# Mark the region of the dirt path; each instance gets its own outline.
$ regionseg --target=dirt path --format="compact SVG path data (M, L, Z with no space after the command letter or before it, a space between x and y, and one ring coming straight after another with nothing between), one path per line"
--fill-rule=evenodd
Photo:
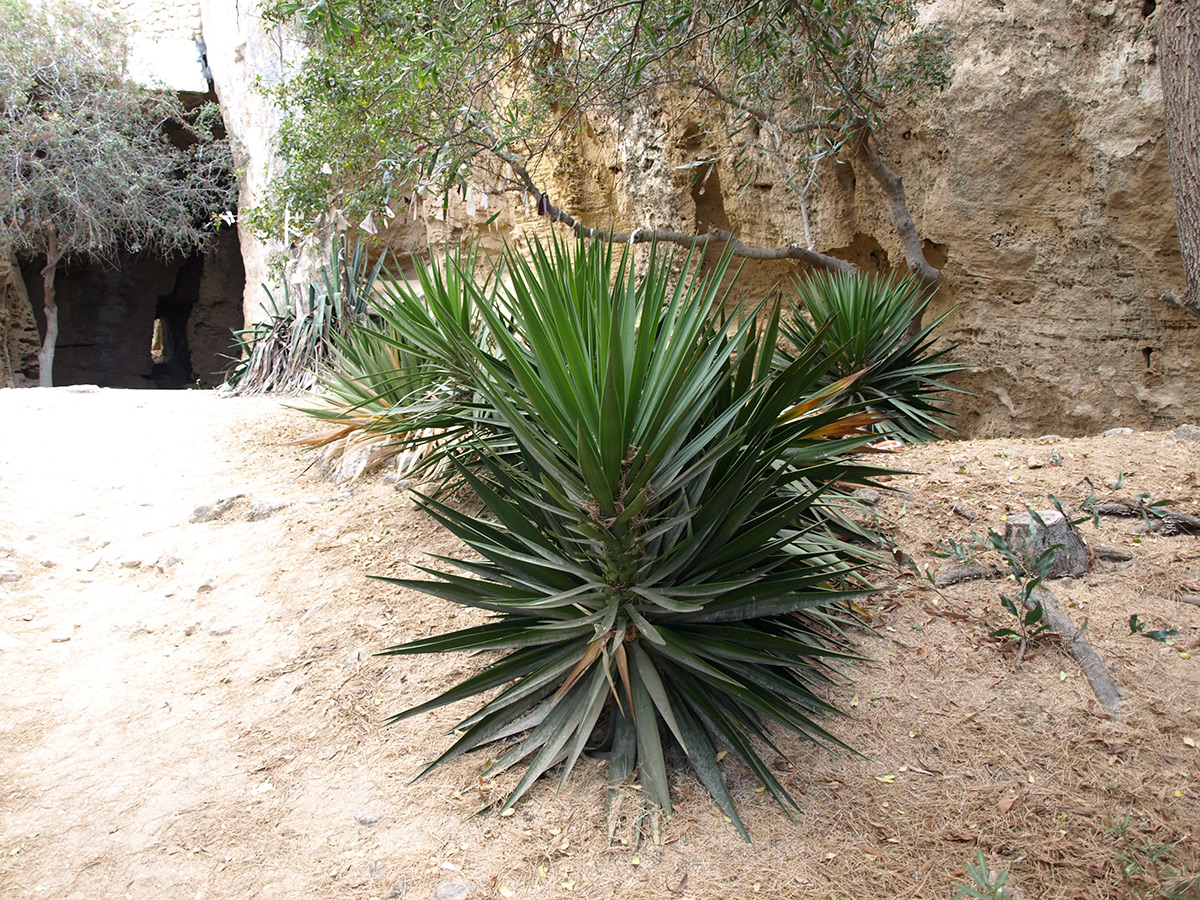
M744 845L687 774L673 780L677 808L655 839L634 847L628 830L605 834L602 764L588 760L561 794L539 787L507 818L473 814L497 786L478 777L487 760L467 757L413 785L412 778L444 747L455 709L384 727L386 714L427 698L480 663L463 658L386 660L371 655L385 646L461 624L471 615L367 579L366 574L412 574L406 563L456 549L381 476L339 489L306 470L307 457L284 441L309 429L302 417L269 400L223 399L210 392L0 391L0 889L3 898L505 898L948 898L977 847L1032 897L1114 897L1121 891L1111 827L1125 816L1183 864L1194 863L1200 834L1200 678L1195 660L1200 609L1170 600L1180 585L1200 582L1198 539L1138 536L1136 521L1106 522L1097 538L1135 556L1054 588L1115 672L1125 699L1117 722L1103 716L1071 661L1052 642L1039 645L1023 666L986 635L1004 622L996 585L976 582L937 592L909 571L879 577L889 591L863 609L877 631L858 635L870 662L829 695L851 714L833 729L864 756L834 756L785 740L776 763L805 810L792 826L743 769L727 771L756 843ZM1175 497L1187 512L1200 508L1200 444L1157 435L937 445L906 453L900 463L924 474L897 478L873 507L920 569L953 565L931 555L938 541L1001 526L1001 515L1055 494L1070 502L1109 479L1125 493ZM1125 620L1136 611L1148 627L1180 630L1173 647L1130 634ZM1042 465L1053 449L1063 465Z
M227 400L202 392L55 391L0 391L0 570L0 662L4 682L0 761L5 780L1 879L26 897L198 897L214 871L257 857L250 895L269 896L303 886L288 857L270 844L281 823L265 811L277 792L259 754L246 751L247 737L284 726L279 685L262 679L293 664L311 643L298 622L315 602L343 600L341 576L326 579L287 565L298 539L306 556L313 548L302 523L336 507L345 494L324 483L299 477L296 453L270 446L295 417L265 400ZM213 522L190 522L197 507L239 494L246 495ZM214 895L233 896L246 887L235 877Z

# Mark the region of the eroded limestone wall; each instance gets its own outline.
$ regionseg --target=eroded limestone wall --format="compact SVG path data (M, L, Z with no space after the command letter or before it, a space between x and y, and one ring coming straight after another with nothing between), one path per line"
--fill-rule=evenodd
M1200 417L1200 326L1159 296L1182 285L1164 140L1151 2L1140 0L934 0L922 11L925 20L940 24L949 36L952 68L949 88L911 109L895 110L879 142L882 155L904 177L915 222L945 280L933 311L954 309L943 330L979 368L961 382L977 395L955 400L967 435L1083 433L1113 426L1164 427ZM537 174L554 199L589 224L614 226L731 227L749 242L771 244L803 240L798 204L770 175L742 189L731 169L731 157L697 117L649 107L584 130L572 152L542 164ZM253 3L242 0L186 0L170 8L195 29L197 8L209 66L231 131L243 154L243 204L255 202L276 164L271 147L280 117L253 85L282 78L301 47L262 27ZM846 165L827 168L812 207L816 246L870 268L896 268L903 263L878 190L867 176ZM499 220L484 227L492 213L455 202L447 217L432 203L413 220L401 207L390 231L393 245L404 251L473 235L494 246L528 226L548 227L511 197ZM247 318L258 318L272 251L242 230ZM778 263L748 266L747 293L790 279L795 267ZM681 166L715 154L725 161L702 187ZM162 0L121 0L132 8L142 2L166 9Z
M1200 417L1200 323L1159 297L1183 286L1165 144L1151 3L1062 0L938 0L926 6L923 17L947 30L952 63L950 86L911 109L893 110L879 144L882 155L904 178L912 213L932 260L946 280L933 305L933 314L954 308L942 331L979 369L959 381L976 395L954 398L962 433L973 436L1092 432L1114 426L1164 428ZM748 242L773 245L804 240L799 205L768 172L747 186L732 176L732 154L704 130L701 118L665 109L637 113L580 136L581 152L557 163L551 189L592 215L614 219L619 227L666 225L731 227ZM868 175L840 164L826 168L812 210L817 249L850 259L866 269L903 268L903 259L880 192ZM790 278L795 268L779 263L747 266L745 286L751 294ZM715 154L724 162L703 186L693 183L687 164Z
M970 435L1085 433L1113 426L1162 428L1200 417L1200 323L1159 298L1183 285L1165 143L1150 3L1011 0L936 3L929 11L949 31L953 56L952 85L888 131L883 149L906 176L919 229L945 259L946 286L936 305L941 309L957 304L945 330L981 368L963 382L979 395L956 403ZM875 235L894 261L900 257L889 234L864 210L874 191L860 182L852 201L825 211L823 231L836 246L858 231Z

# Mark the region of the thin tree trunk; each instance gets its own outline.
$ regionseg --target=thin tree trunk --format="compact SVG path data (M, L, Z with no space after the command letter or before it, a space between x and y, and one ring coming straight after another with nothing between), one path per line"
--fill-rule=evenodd
M56 234L52 232L48 237L47 246L47 262L41 273L43 278L43 295L46 329L39 355L39 387L51 387L53 383L53 367L59 327L55 288L55 280L56 268L63 255Z
M1157 7L1158 29L1158 54L1164 99L1164 118L1179 238L1186 281L1185 293L1182 299L1171 298L1192 314L1200 317L1200 0L1159 0Z
M942 274L929 263L924 254L923 244L909 210L902 179L882 161L872 143L873 133L861 119L858 124L860 130L856 152L857 159L881 187L887 201L890 219L900 241L909 270L928 285L935 288L940 282Z

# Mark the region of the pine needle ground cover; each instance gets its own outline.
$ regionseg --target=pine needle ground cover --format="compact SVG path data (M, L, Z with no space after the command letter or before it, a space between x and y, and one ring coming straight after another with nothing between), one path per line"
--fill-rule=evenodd
M862 754L830 753L774 730L795 768L769 760L803 810L794 826L732 753L720 764L754 845L747 845L682 766L672 774L673 814L633 850L633 816L643 792L628 784L614 838L605 833L605 762L583 758L561 793L549 778L526 794L510 817L471 814L514 778L478 780L489 751L465 755L414 783L411 779L454 740L443 736L472 700L381 729L384 714L428 699L482 667L494 654L373 657L371 650L482 622L486 615L364 578L365 571L398 575L428 554L462 555L461 545L380 476L363 476L352 495L316 476L308 455L287 444L314 423L266 398L219 398L214 392L0 392L13 422L41 416L45 430L0 435L15 474L0 497L11 553L0 565L24 578L3 588L7 633L27 642L6 670L0 751L14 777L6 798L4 884L14 896L150 896L430 898L446 880L489 900L728 900L735 897L951 900L977 850L1025 897L1111 900L1126 891L1120 860L1147 839L1174 848L1168 866L1196 871L1200 849L1200 775L1194 743L1200 743L1200 612L1170 595L1200 580L1193 538L1144 535L1141 517L1081 523L1085 541L1129 550L1131 562L1100 562L1089 576L1053 585L1117 677L1129 715L1107 718L1067 651L1050 641L1018 667L1012 650L986 638L1010 617L997 601L1004 584L968 582L941 589L893 566L871 574L884 591L855 602L874 629L854 632L856 646L873 661L853 667L854 684L825 692L852 715L827 719L827 727ZM955 565L929 552L1055 495L1072 506L1124 470L1120 496L1170 497L1188 514L1200 510L1195 443L1163 431L1129 435L939 443L898 451L892 465L921 474L894 477L874 507L921 570ZM253 523L237 513L210 523L183 524L194 503L228 496L230 486L287 507ZM167 551L182 560L172 577L119 565L118 551L154 560ZM1133 612L1149 627L1180 630L1173 647L1129 632ZM1029 470L1027 459L1060 453L1064 465ZM92 571L74 564L95 549L104 558ZM216 589L164 598L210 578ZM80 431L105 438L78 455ZM148 514L175 526L146 532ZM1128 842L1113 832L1129 815ZM128 502L142 490L154 509Z
M499 805L507 811L544 775L554 772L563 784L585 751L607 758L611 802L619 785L636 780L652 809L671 810L671 770L689 767L721 809L747 838L717 759L727 752L747 766L789 815L798 807L763 756L778 756L772 729L781 728L831 748L841 744L818 720L834 710L821 691L853 653L840 628L850 599L864 592L855 572L862 560L818 512L828 490L865 482L875 470L855 460L876 417L851 395L854 377L829 380L818 333L783 367L775 362L780 314L734 308L729 318L712 314L729 306L721 290L725 265L706 274L689 259L675 278L669 261L652 252L640 277L629 254L600 243L534 245L529 259L508 252L486 295L472 303L478 323L457 315L437 318L447 364L461 385L453 412L461 433L447 464L484 506L477 516L430 496L419 501L428 513L475 552L472 558L440 558L456 571L424 568L433 579L390 579L396 584L493 614L487 624L388 648L388 655L477 652L484 664L476 673L430 701L396 714L393 722L476 696L480 705L454 726L452 743L429 768L484 747L493 755L489 776L514 768L520 776ZM452 256L423 281L425 310L456 307L440 290L472 284Z

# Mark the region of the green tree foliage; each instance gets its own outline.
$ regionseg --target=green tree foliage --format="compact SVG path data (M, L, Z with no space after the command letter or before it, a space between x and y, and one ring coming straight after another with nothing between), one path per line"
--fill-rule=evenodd
M299 20L315 37L305 69L279 95L284 108L297 110L283 130L282 149L290 164L259 220L264 228L278 228L285 214L301 228L313 226L331 202L355 217L379 210L404 185L439 191L465 187L473 177L533 195L542 212L587 234L587 227L550 203L529 175L530 162L562 148L585 122L626 115L637 104L656 104L671 94L715 135L732 136L738 178L747 183L765 171L804 199L820 161L835 157L854 160L882 184L912 269L932 283L938 276L922 255L899 182L870 144L885 108L943 79L940 36L916 28L913 0L829 0L733 3L726 0L603 0L581 4L541 0L494 3L477 0L282 0L268 8L268 17ZM729 241L741 255L774 254L832 268L853 268L803 247L760 251ZM695 243L687 234L645 233L636 238ZM716 155L696 166L697 179L719 163Z
M57 325L54 278L58 262L72 256L109 258L120 249L155 251L165 255L198 250L213 231L216 215L233 207L236 191L228 144L212 135L220 116L213 106L187 112L176 96L135 86L125 74L124 26L117 20L80 2L34 3L29 0L0 0L0 201L0 241L20 253L43 256L47 327L41 355L41 384L50 384ZM182 149L170 140L168 131L176 131Z

